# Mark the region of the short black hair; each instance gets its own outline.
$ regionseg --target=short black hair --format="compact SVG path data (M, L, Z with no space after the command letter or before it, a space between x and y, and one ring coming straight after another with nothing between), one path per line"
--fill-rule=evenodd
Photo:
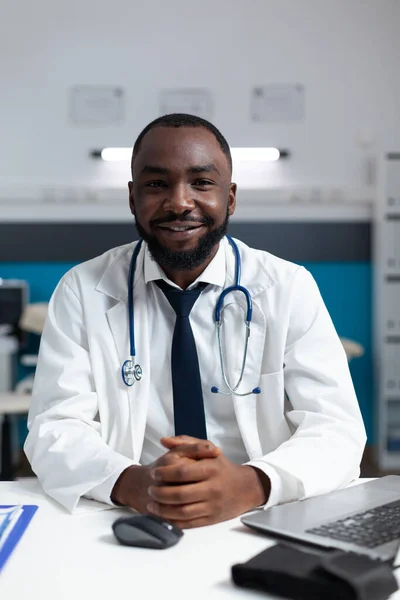
M209 131L214 135L227 159L230 168L232 171L232 158L228 142L218 129L210 122L200 117L194 115L182 113L174 113L170 114L167 114L154 120L144 128L137 138L133 148L131 168L140 149L141 142L146 134L152 129L156 127L173 127L177 128L184 127L203 127Z

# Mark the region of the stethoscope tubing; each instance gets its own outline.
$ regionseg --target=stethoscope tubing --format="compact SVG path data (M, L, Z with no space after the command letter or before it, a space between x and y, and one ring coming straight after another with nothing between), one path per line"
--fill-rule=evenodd
M223 391L213 385L211 391L214 393L219 393L223 395L231 395L244 396L261 393L260 387L256 387L251 392L241 393L237 391L243 379L247 357L248 343L252 318L252 300L249 292L246 287L240 285L241 275L241 259L239 250L234 240L227 234L227 239L231 246L235 255L235 284L223 290L217 302L214 316L217 328L217 332L220 362L223 379L228 391ZM233 386L229 383L225 369L221 338L222 320L221 318L225 299L228 294L234 292L240 292L245 296L247 309L245 322L246 330L244 351L240 375L236 384ZM134 308L133 287L135 270L138 256L142 246L143 241L141 238L136 245L131 258L128 277L128 314L130 349L130 358L123 363L121 371L123 382L129 387L142 378L142 370L139 364L135 364L136 352L135 343L134 320Z

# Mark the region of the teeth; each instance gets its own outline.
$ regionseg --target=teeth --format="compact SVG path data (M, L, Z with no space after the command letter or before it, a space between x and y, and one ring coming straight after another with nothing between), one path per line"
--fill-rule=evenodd
M185 231L193 228L189 227L169 227L170 230L178 232Z

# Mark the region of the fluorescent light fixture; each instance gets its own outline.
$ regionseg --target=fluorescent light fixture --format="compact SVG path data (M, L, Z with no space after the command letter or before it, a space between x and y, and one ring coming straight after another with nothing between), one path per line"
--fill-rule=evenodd
M241 148L231 148L231 151L233 162L272 162L289 155L288 151L281 150L272 147L256 148L249 148L243 147ZM100 150L91 151L91 156L95 158L100 158L105 161L110 162L127 162L131 160L132 148L114 147L110 147Z
M101 158L105 161L130 161L132 154L132 148L126 148L110 147L108 148L104 148L101 152Z
M252 162L270 162L278 160L280 157L280 153L279 149L271 147L261 148L249 148L244 147L240 148L231 148L231 151L233 162L251 161Z

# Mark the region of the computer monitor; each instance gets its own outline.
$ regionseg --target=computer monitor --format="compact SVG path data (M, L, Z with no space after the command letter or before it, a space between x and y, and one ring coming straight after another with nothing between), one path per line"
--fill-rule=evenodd
M23 280L11 279L2 279L0 276L0 334L9 335L16 335L21 340L21 332L19 328L19 321L23 311L29 300L29 287L27 282Z

